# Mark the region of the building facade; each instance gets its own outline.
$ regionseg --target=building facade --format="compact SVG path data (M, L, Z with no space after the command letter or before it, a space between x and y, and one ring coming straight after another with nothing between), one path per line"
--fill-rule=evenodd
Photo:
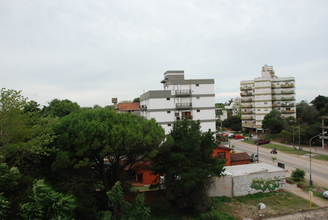
M291 116L296 118L296 110L295 87L295 77L290 77L278 78L275 74L272 66L266 65L262 67L261 77L250 80L241 81L240 86L241 94L241 113L243 130L255 131L259 133L263 132L262 127L262 122L266 114L270 113L271 110L279 110L285 118Z
M146 92L140 96L140 114L147 119L153 118L164 128L166 135L170 132L175 121L182 120L186 117L190 120L200 120L202 133L208 131L209 129L214 132L216 131L215 102L214 83L214 79L184 79L184 71L166 71L164 74L164 78L161 82L163 85L164 90L155 90Z

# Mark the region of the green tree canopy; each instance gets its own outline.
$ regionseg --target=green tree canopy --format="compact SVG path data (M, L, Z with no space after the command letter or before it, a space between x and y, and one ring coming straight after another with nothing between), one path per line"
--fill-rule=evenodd
M326 105L328 105L328 97L324 96L318 95L315 99L311 101L311 105L312 103L320 113L321 117L325 112Z
M51 116L63 117L72 113L80 110L80 106L75 102L73 102L67 99L63 100L55 99L49 103L49 106L45 106L42 110L42 114L46 116L52 115Z
M155 172L165 176L165 182L167 199L175 206L181 209L189 209L203 211L208 207L206 190L209 185L211 176L221 176L225 162L212 157L213 150L216 146L212 131L201 133L199 121L192 121L185 119L184 120L175 122L172 130L165 142L161 147L157 156L153 161L153 169Z
M117 181L121 181L124 185L128 173L137 162L148 160L157 154L157 148L164 138L164 131L161 126L156 123L155 120L147 120L142 117L131 114L123 113L117 113L104 107L103 109L92 109L68 115L60 120L60 124L54 128L58 138L55 143L60 150L57 155L55 161L52 165L53 170L63 172L72 169L77 173L82 174L76 178L90 179L91 175L93 179L92 183L103 182L96 187L100 188L104 188L107 192Z
M301 122L309 125L314 124L320 121L319 115L319 111L317 110L315 106L310 105L305 101L301 101L301 102L297 104L296 109L297 119L301 119Z
M37 105L34 101L28 103L26 98L21 95L21 91L2 89L1 88L0 99L0 154L1 162L6 162L11 166L15 166L22 162L26 163L38 160L39 157L53 150L53 148L47 148L46 145L53 140L53 136L51 126L56 123L56 119L44 118L39 118L36 113ZM26 106L34 106L33 108L29 108Z
M262 128L270 130L271 133L276 133L276 134L281 132L284 128L286 123L282 117L281 116L281 112L277 110L272 110L269 114L265 115L264 119L262 122Z
M222 122L222 125L227 128L230 128L235 131L240 131L241 129L241 116L239 115L235 116L233 116L229 117Z

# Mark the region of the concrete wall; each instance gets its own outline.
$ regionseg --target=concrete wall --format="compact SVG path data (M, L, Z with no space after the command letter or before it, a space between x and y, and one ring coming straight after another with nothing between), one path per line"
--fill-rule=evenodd
M279 183L279 187L273 190L284 189L285 187L285 170L269 172L266 170L262 171L245 175L240 175L234 176L230 174L223 176L219 178L217 177L213 178L213 183L212 183L208 193L210 197L229 196L227 197L242 196L249 194L253 194L259 192L263 192L261 189L256 189L251 187L254 179L268 181L269 179L274 180L281 179L275 183ZM271 190L267 189L264 192L268 192ZM262 184L260 187L266 188Z

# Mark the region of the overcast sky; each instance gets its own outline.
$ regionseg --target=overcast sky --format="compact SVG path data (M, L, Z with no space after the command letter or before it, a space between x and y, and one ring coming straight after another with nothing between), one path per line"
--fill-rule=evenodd
M117 97L119 101L132 100L148 90L160 90L164 88L160 82L164 77L164 72L168 70L185 70L185 79L215 79L216 102L223 102L239 96L240 81L260 77L262 65L272 65L278 77L295 77L296 85L296 101L306 100L310 103L318 94L327 96L328 42L328 0L322 0L215 0L181 0L177 1L131 0L114 1L110 0L37 0L0 0L0 84L2 88L21 90L24 96L46 106L53 98L68 99L82 106L111 105L111 99Z

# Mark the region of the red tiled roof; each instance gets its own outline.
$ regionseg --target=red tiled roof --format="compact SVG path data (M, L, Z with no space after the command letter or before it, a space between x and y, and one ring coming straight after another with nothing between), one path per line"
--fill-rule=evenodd
M232 162L236 161L251 160L251 158L248 154L247 152L242 152L238 153L232 153L231 156L231 160Z
M139 110L140 108L140 102L136 102L132 103L119 103L118 105L118 109L121 110Z
M230 148L223 145L217 145L217 147L216 148L228 150L233 150L233 148Z

